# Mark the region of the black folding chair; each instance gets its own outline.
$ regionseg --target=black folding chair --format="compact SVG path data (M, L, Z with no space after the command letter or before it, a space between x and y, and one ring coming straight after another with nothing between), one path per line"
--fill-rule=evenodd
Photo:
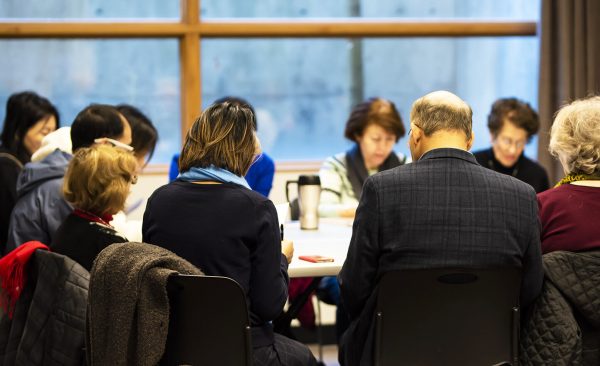
M497 269L432 269L393 271L385 274L380 281L376 309L375 366L397 365L446 365L476 366L489 365L518 365L518 355L520 270L513 268Z
M169 329L166 346L161 365L216 365L249 366L253 363L249 316L244 293L239 284L230 278L222 277L182 275L170 276L167 286L170 304L170 310Z

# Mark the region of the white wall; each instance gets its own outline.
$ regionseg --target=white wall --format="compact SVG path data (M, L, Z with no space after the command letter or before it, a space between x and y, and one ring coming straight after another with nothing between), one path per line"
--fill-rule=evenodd
M165 171L164 173L146 173L139 176L136 184L132 186L132 191L128 199L128 203L137 202L138 200L142 200L142 202L138 208L131 212L128 216L131 219L141 220L146 206L147 198L158 188L163 185L168 183L168 175Z

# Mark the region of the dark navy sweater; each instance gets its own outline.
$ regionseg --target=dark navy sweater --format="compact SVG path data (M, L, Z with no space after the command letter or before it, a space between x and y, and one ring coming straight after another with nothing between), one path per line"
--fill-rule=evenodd
M166 248L200 268L207 275L231 277L245 290L252 326L262 326L269 323L281 313L288 296L288 287L287 262L281 251L280 233L276 210L272 202L259 193L234 184L197 184L180 181L175 181L156 190L148 200L143 222L143 241Z

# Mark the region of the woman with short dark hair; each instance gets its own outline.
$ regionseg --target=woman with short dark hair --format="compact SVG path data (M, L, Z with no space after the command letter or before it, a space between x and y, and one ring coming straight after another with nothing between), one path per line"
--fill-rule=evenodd
M490 132L492 146L488 149L478 151L473 153L480 165L498 172L512 176L530 185L539 193L549 188L548 176L544 168L536 162L526 157L524 151L526 145L539 130L539 120L538 115L528 103L514 98L503 98L495 101L488 117L488 128Z
M131 145L134 149L134 154L138 160L138 165L141 170L150 160L154 153L158 139L158 131L151 121L142 111L135 107L127 104L121 104L116 106L116 108L125 118L128 121L131 128L132 141Z
M316 361L306 346L273 332L272 322L283 310L288 294L288 281L287 268L293 253L292 242L281 241L277 214L273 203L261 194L251 190L243 177L260 151L260 146L254 128L254 114L248 106L227 102L214 104L206 109L189 130L179 160L181 172L177 180L156 190L148 200L143 222L143 241L166 248L195 265L208 275L224 276L234 279L245 290L252 329L253 354L256 365L315 365Z
M401 165L407 162L407 158L401 154L394 153L393 148L397 142L406 132L401 118L393 102L380 98L372 98L354 107L347 121L344 134L346 138L355 143L349 151L327 158L319 172L322 188L321 201L319 212L321 216L332 216L353 217L362 191L363 184L367 177L375 173Z
M16 186L18 176L25 164L29 162L34 152L40 148L43 137L58 128L60 123L59 113L54 106L45 98L33 92L27 91L11 95L7 101L5 118L1 135L0 154L0 253L3 253L6 244L10 215L17 199Z

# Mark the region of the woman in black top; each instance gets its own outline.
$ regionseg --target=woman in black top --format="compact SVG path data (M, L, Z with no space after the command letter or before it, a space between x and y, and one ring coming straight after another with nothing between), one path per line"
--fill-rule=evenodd
M533 110L529 104L514 98L498 99L493 105L488 118L488 122L492 143L491 148L474 152L475 157L480 165L498 172L512 176L532 186L537 193L541 192L549 188L548 176L543 167L523 154L525 146L537 132L539 128L539 121L537 113Z
M307 347L295 341L274 333L271 321L281 313L287 298L288 281L287 268L293 252L292 242L281 242L276 210L272 202L260 194L251 190L243 177L247 172L260 148L253 126L255 117L251 109L246 106L224 102L210 106L194 123L187 136L180 158L181 176L175 181L156 190L148 200L143 222L143 240L170 250L200 268L205 274L229 277L238 282L245 291L252 327L253 352L256 365L315 365L316 361Z
M29 162L33 153L40 147L42 138L59 127L59 115L55 107L45 98L40 96L33 92L22 92L11 95L7 101L5 117L1 136L0 153L0 253L3 253L6 244L10 215L17 199L16 186L18 177L24 165Z
M118 233L110 224L113 215L123 209L132 184L136 181L137 162L135 157L130 151L126 151L121 148L102 144L78 149L70 162L64 179L63 190L65 198L73 205L74 210L63 222L58 229L50 249L56 252L68 256L90 271L97 254L112 243L128 242L126 238Z

